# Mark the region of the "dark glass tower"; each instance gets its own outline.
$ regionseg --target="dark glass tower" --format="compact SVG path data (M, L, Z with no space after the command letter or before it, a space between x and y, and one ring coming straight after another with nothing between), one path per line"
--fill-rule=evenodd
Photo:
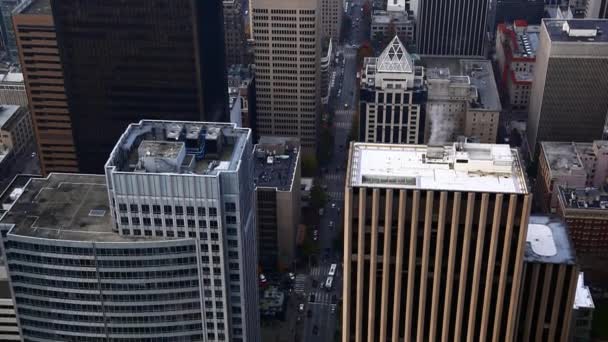
M79 168L83 173L101 173L110 151L128 124L144 119L228 121L222 0L195 1L191 0L86 0L51 0L61 61L65 76L65 86Z

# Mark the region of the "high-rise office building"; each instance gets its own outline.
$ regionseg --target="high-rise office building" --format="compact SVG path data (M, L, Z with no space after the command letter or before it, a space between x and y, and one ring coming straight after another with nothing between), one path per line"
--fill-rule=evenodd
M28 101L23 75L20 71L18 65L12 65L5 70L0 71L0 104L15 105L26 107L28 106Z
M14 15L15 32L17 45L32 118L42 173L47 174L51 172L75 172L79 170L74 140L72 134L72 127L70 114L65 93L64 78L58 50L50 2L46 0L33 0L30 5ZM44 68L37 68L43 64Z
M342 19L344 15L343 11L344 1L342 0L320 0L321 12L321 28L323 37L331 38L335 43L339 42Z
M256 193L257 215L258 249L259 263L265 273L273 273L279 270L283 271L292 267L296 256L296 239L297 227L300 222L300 171L301 161L299 141L294 138L268 137L262 137L254 147L255 156L254 163L254 178Z
M424 67L414 64L414 61L397 36L395 36L379 57L369 57L365 58L361 77L359 123L360 131L360 140L365 142L418 144L424 142L424 111L426 103L426 86L424 80Z
M0 341L21 341L18 324L17 323L16 312L10 288L10 285L7 272L5 266L0 266Z
M491 28L493 29L496 24L511 22L520 19L526 20L530 25L539 25L544 15L545 5L546 0L497 0L495 3L496 8L495 25Z
M222 6L222 1L156 0L118 4L102 0L87 1L67 0L51 0L59 50L65 81L65 86L79 170L86 173L100 173L103 169L103 163L119 136L130 123L145 119L228 121L228 110Z
M486 54L486 35L488 22L490 0L454 0L450 1L440 0L422 0L418 5L418 9L416 33L417 37L416 42L419 54L426 55L461 56L482 56Z
M245 56L246 43L244 23L243 2L239 0L223 0L224 25L225 47L226 65L243 64Z
M585 12L585 18L593 18L608 19L608 0L587 0Z
M446 146L403 145L351 143L345 194L343 314L342 341L446 341L467 340L482 341L495 340L514 341L518 315L519 295L531 198L517 152L504 145L458 143Z
M524 259L523 278L521 288L520 307L518 311L517 337L513 341L536 341L565 342L570 341L575 299L579 274L575 256L575 251L569 240L566 226L559 218L544 216L530 216L529 221Z
M270 135L300 138L303 153L316 153L319 121L320 92L321 26L320 21L321 17L318 0L287 1L281 0L252 0L252 11L253 37L255 41L255 51L257 106L257 127L259 135Z
M608 36L603 32L608 32L608 20L564 20L544 19L541 25L540 41L536 54L536 60L529 109L527 130L528 134L528 145L533 159L537 155L540 142L548 140L553 141L565 141L588 142L602 138L608 109Z
M15 33L12 18L14 13L19 13L22 8L29 6L32 0L0 0L0 36L2 40L2 44L10 61L14 62L18 62L18 53L16 43Z
M52 174L46 178L30 180L16 201L0 220L0 231L6 231L5 253L23 339L73 340L75 336L89 340L136 339L151 341L177 340L208 341L260 341L257 290L257 261L251 132L231 124L190 122L143 121L129 126L116 145L106 165L106 175Z

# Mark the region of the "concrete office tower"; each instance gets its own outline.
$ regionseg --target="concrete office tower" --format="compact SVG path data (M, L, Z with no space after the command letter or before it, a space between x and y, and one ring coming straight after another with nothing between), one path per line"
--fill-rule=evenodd
M324 38L322 41L322 56L320 60L320 83L321 93L320 93L322 105L326 106L329 101L332 72L333 58L333 41L329 38Z
M493 29L497 24L511 22L520 19L526 20L530 25L538 25L543 17L545 8L545 0L497 0L495 3L496 8L495 25L491 28Z
M417 24L416 31L417 37L416 41L419 54L424 55L459 56L484 56L486 52L486 33L488 21L490 0L420 0L418 7Z
M535 200L544 212L554 212L558 206L558 187L582 188L589 187L603 188L608 182L608 141L595 141L591 143L553 142L541 142L538 160L538 168L536 185L534 191Z
M571 328L577 284L579 273L576 263L574 249L570 242L567 232L567 227L560 219L544 216L531 216L529 221L524 259L523 279L521 291L521 305L518 311L519 318L517 335L515 341L538 341L565 342L570 341Z
M585 10L585 18L591 18L608 19L608 0L587 0L587 6Z
M513 110L528 112L528 108L530 100L530 95L533 79L534 66L536 58L536 49L538 48L540 32L540 27L529 25L524 20L517 20L512 23L500 23L497 28L496 35L496 43L495 48L500 78L503 87L507 92L509 96L508 102Z
M226 65L240 64L244 64L246 37L245 39L244 17L243 2L239 0L223 0L224 25L225 47Z
M295 257L295 253L297 226L300 222L300 168L301 162L299 141L294 138L262 137L258 144L254 146L254 178L257 201L257 235L259 263L265 273L272 273L292 268Z
M324 37L331 38L334 42L338 43L340 38L340 32L342 23L342 19L344 14L343 10L344 0L319 0L321 7L321 22L322 36Z
M395 34L399 37L401 41L407 45L415 43L415 38L414 34L415 30L415 21L412 15L405 11L394 11L374 10L371 19L371 36L372 40L376 40L382 42L389 39L392 39L391 34Z
M208 1L166 0L130 1L117 6L109 6L106 0L51 0L59 50L65 78L65 86L79 170L85 173L103 173L103 164L118 138L129 124L143 119L200 120L223 122L228 121L228 109L222 4L220 0Z
M490 341L514 341L518 314L519 294L531 198L517 152L506 145L476 144L458 144L443 146L401 145L352 143L350 152L345 193L343 315L342 341L455 341L459 340Z
M253 32L255 43L255 57L257 88L257 128L260 136L269 135L300 138L304 154L316 153L319 121L320 93L321 26L320 21L321 15L318 0L285 1L281 0L252 0L253 14Z
M585 285L584 274L581 272L578 277L577 286L574 304L573 322L571 323L572 327L571 332L574 341L578 342L581 341L590 341L593 321L593 314L595 307L589 287Z
M564 20L544 19L541 25L540 42L537 51L529 110L527 130L528 134L528 144L532 158L536 158L540 142L545 141L565 141L588 142L602 138L608 107L608 34L608 20Z
M26 151L30 151L33 141L34 135L32 127L30 115L26 108L13 105L0 106L0 177L4 177L8 176L3 172L12 170L14 161L19 157L23 156Z
M221 340L220 335L232 341L260 341L257 283L257 242L253 180L253 160L251 131L232 124L158 121L142 121L138 124L131 124L118 141L106 165L106 173L112 213L116 220L116 227L123 236L147 236L187 238L195 239L201 254L202 277L206 300L205 316L206 332L213 339Z
M63 70L60 61L50 3L48 0L33 0L30 5L14 15L13 20L15 25L16 40L33 123L36 136L36 141L42 174L52 172L75 172L79 170L75 144L72 134L72 122L65 93ZM44 65L43 69L36 66Z
M229 102L231 107L230 118L232 123L237 123L237 126L251 129L253 140L257 142L256 117L256 83L253 65L231 65L228 69L227 75L228 79Z
M7 271L5 266L0 266L0 341L21 341L18 324L17 323L16 313L11 292Z
M28 106L28 99L25 88L23 75L17 65L12 65L6 70L0 71L0 105L16 105L26 107Z
M360 101L360 139L365 142L392 143L404 143L413 144L422 143L424 139L424 111L426 99L426 86L424 82L424 67L415 65L414 61L397 36L396 35L378 58L365 58L361 78Z
M425 141L430 144L441 144L455 141L462 136L472 138L482 143L495 143L498 131L499 117L502 108L490 61L478 59L462 59L440 58L432 59L428 58L426 62L426 80L428 95L426 108Z

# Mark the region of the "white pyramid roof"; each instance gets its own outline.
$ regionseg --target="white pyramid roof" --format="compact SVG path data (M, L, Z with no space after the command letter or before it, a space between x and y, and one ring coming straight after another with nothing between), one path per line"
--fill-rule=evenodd
M397 36L396 35L386 48L378 58L377 63L377 72L388 72L411 73L413 72L413 60Z

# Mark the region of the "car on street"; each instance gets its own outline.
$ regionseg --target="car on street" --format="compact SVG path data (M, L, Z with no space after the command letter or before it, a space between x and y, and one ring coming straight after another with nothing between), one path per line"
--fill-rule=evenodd
M346 109L348 108L348 104L346 102L344 105L345 110Z
M336 203L332 203L331 206L332 208L336 208Z
M309 302L314 303L316 298L315 295L316 294L310 294L309 301Z
M312 331L314 335L318 335L318 330L319 330L317 325L314 325Z
M316 241L318 240L318 230L315 230L313 233L313 240Z
M299 311L302 312L304 311L304 304L302 303L300 304L299 305Z
M329 227L332 228L334 227L334 221L330 221L329 223Z
M336 305L332 305L331 308L331 314L335 314L336 309Z
M289 275L288 276L291 281L295 281L295 274L291 272L287 274Z

